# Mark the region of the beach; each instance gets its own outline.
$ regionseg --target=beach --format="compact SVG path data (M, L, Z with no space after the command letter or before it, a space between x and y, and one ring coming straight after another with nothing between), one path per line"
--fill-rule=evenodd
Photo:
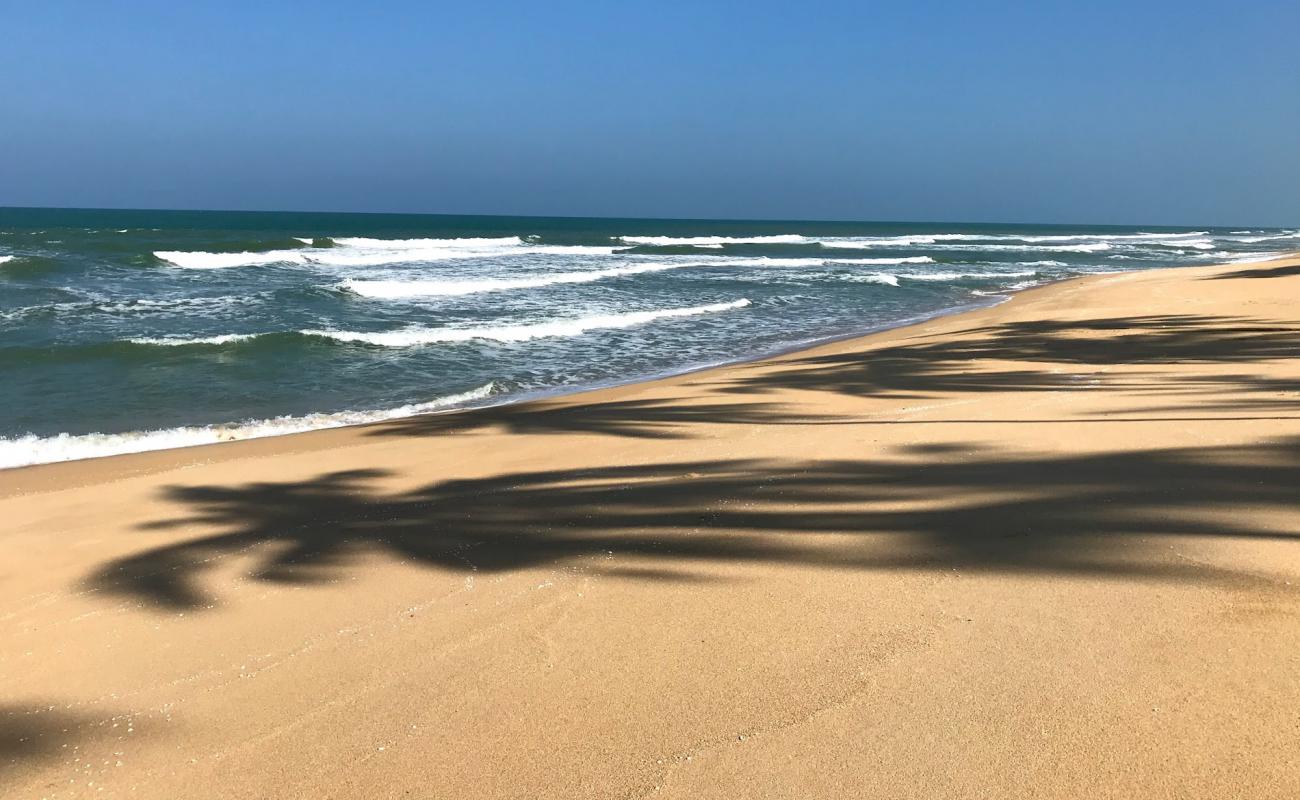
M277 437L0 470L0 793L7 797L463 797L664 798L803 797L1277 798L1300 795L1300 329L1300 257L1265 262L1093 275L1020 292L998 305L751 362L535 402Z

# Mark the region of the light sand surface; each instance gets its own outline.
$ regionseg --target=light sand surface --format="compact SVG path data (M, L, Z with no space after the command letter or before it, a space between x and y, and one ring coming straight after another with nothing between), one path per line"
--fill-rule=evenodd
M1003 305L764 361L538 403L287 437L0 472L0 795L7 797L276 798L843 798L1296 798L1300 788L1300 259L1259 264L1098 276L1025 292Z

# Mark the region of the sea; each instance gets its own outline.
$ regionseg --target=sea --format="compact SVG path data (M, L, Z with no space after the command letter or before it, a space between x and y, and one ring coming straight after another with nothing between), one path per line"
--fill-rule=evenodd
M1 208L0 213L0 468L290 433L577 391L759 357L819 341L879 329L1003 299L1017 290L1079 275L1257 260L1300 248L1300 231L1292 229L580 218L374 214Z

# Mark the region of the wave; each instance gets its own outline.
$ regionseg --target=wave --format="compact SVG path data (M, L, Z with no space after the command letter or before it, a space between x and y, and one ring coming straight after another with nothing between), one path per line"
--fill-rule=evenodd
M0 257L0 269L6 277L19 278L34 277L61 270L64 265L54 258L44 256L24 255L8 255Z
M831 264L842 265L880 265L925 264L935 263L934 259L928 256L873 258L861 258L787 257L754 256L726 257L719 256L716 260L682 263L675 266L682 267L692 266L699 267L724 267L747 266L782 267L818 266Z
M176 267L187 269L219 269L235 267L256 266L284 263L306 264L307 260L306 256L297 251L239 252L227 253L199 251L154 251L154 256Z
M805 244L815 242L812 238L796 234L743 237L713 236L678 237L664 236L619 236L619 240L628 245L719 247L728 244Z
M614 277L620 277L668 270L689 266L685 264L645 264L598 270L544 274L529 277L468 280L378 280L348 279L339 284L337 288L365 297L383 299L440 296L458 296L516 289L545 287L550 285L587 283Z
M0 319L11 319L15 320L64 315L76 315L81 316L93 314L144 316L166 316L170 315L207 316L265 302L266 295L254 294L239 296L229 296L161 299L156 300L147 298L125 299L99 298L20 307L0 312Z
M237 342L248 341L259 338L266 334L226 334L217 336L189 338L176 336L170 337L139 337L128 339L130 343L142 345L175 346L223 345Z
M899 287L899 277L888 273L870 273L872 274L852 275L846 276L842 279L852 282L861 283L873 283Z
M1230 263L1238 264L1257 263L1274 260L1287 254L1281 250L1277 252L1255 253L1239 257L1235 257L1241 255L1229 252L1218 252L1210 254L1217 258L1225 258Z
M910 280L927 281L947 281L967 279L983 279L994 280L1019 277L1031 277L1037 275L1037 271L1015 271L1013 272L942 272L920 273L900 273L898 277Z
M1241 236L1227 240L1229 241L1246 244L1258 243L1283 239L1300 238L1300 231L1292 231L1268 235L1250 236ZM1233 233L1253 233L1250 231L1236 231Z
M966 279L974 279L997 280L1013 278L1033 277L1037 275L1037 271L995 272L962 272L942 271L944 272L898 273L876 273L840 276L841 280L862 283L876 283L898 287L901 280L932 282L952 281Z
M617 249L611 246L576 246L533 244L515 236L488 238L434 239L397 239L393 240L352 237L312 240L313 247L253 252L226 253L201 251L154 251L154 256L174 266L189 269L212 269L283 264L338 266L371 266L384 264L422 262L520 255L610 255Z
M1207 230L1206 231L1162 233L1156 232L1143 232L1132 234L1083 234L1028 236L1016 236L1010 237L1021 241L1036 242L1095 240L1120 241L1130 240L1174 239L1203 237L1210 234Z
M1205 231L1182 233L1092 234L1050 235L934 233L895 236L857 237L825 237L809 240L831 249L866 249L890 247L905 247L921 245L933 245L950 242L988 243L984 245L965 245L972 248L995 248L1001 242L1019 242L1031 244L1081 242L1085 246L1112 242L1158 240L1179 241L1186 238L1198 238L1209 234Z
M903 247L934 244L940 241L989 238L963 234L929 234L923 235L884 237L830 237L821 239L817 242L822 248L837 249L867 249L889 247Z
M658 320L716 313L750 306L748 298L733 301L693 307L589 316L573 319L523 325L471 328L412 328L382 332L360 332L321 330L303 330L301 334L328 338L336 341L367 344L388 347L405 347L429 344L485 340L511 343L551 337L573 337L592 330L627 328Z
M347 279L337 285L337 289L370 298L389 299L442 296L458 296L516 289L537 288L553 285L588 283L610 278L690 268L752 266L782 267L821 266L829 264L848 265L895 265L936 263L929 257L868 258L848 260L831 260L819 258L776 258L760 256L731 258L721 257L714 261L685 261L673 263L646 263L599 270L553 273L517 278L489 278L474 280L385 280Z
M78 435L62 434L50 437L29 435L12 438L0 437L0 469L34 464L73 460L281 435L378 422L450 408L485 399L496 389L492 382L474 389L425 402L378 410L307 414L302 416L287 416L222 425L191 426L116 434L95 433Z
M1088 253L1106 251L1112 249L1113 245L1107 241L1066 245L989 243L991 244L957 244L935 245L934 249L958 250L976 250L1021 252L1025 251L1034 252L1071 252Z

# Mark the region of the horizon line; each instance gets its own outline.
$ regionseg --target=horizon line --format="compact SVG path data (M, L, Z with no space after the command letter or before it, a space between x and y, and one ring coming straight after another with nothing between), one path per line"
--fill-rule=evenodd
M927 225L988 225L1082 227L1225 228L1283 229L1287 226L1230 223L1202 224L1059 222L947 220L859 219L831 219L760 217L751 218L729 217L689 217L555 214L526 214L414 211L362 211L274 209L168 208L153 208L114 206L50 206L0 205L0 212L11 210L28 211L73 211L262 214L340 215L497 218L508 219L648 221L654 222L747 223L864 224Z

